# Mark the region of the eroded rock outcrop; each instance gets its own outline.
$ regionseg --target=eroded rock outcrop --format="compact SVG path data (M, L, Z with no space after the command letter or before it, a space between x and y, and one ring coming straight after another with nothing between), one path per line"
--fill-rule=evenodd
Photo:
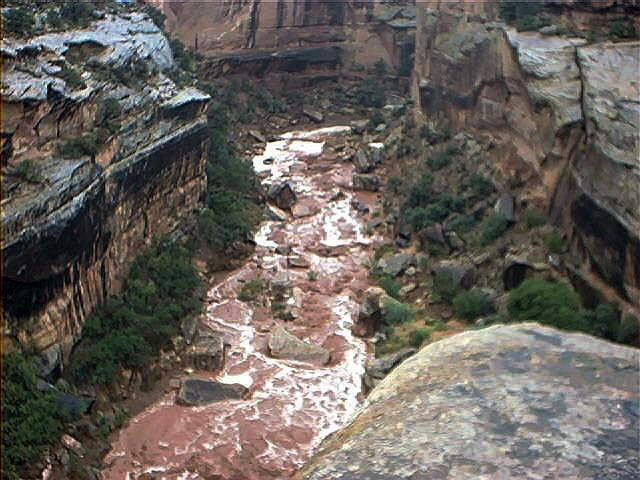
M206 186L205 168L207 145L205 108L209 97L192 88L179 88L163 72L175 67L167 39L147 16L136 13L107 14L86 29L38 36L25 41L3 38L2 133L8 156L3 155L2 255L3 268L4 346L28 345L41 350L60 345L63 362L80 334L87 314L108 296L119 290L129 262L154 238L168 234L193 210Z
M608 20L638 22L637 4L630 2L565 2L552 7L554 28L547 27L544 31L520 32L500 21L494 2L445 2L441 4L419 4L417 9L416 60L414 86L418 117L426 121L448 124L455 130L467 130L491 143L490 161L491 175L500 191L517 192L518 204L547 209L556 224L569 233L573 253L582 265L578 274L595 288L601 289L601 283L613 288L615 295L607 294L608 301L620 301L624 309L637 309L640 301L640 196L640 156L637 132L640 127L640 90L635 77L639 70L640 42L636 40L621 42L606 40L594 41L584 34L585 25L605 29Z
M272 1L234 0L226 2L197 3L178 1L152 0L167 16L167 28L190 46L216 59L202 67L211 77L230 72L262 74L266 71L299 72L303 70L328 69L354 64L371 65L380 58L394 68L406 67L411 64L415 27L415 4L414 0L374 1L369 2L320 0L284 0Z
M637 432L640 426L638 382L640 355L638 350L616 345L586 335L563 332L533 324L499 325L482 330L466 332L429 345L396 368L371 392L361 412L350 425L327 438L320 446L319 452L295 478L302 479L437 479L573 477L587 479L612 478L633 478L639 469L637 452L640 447Z

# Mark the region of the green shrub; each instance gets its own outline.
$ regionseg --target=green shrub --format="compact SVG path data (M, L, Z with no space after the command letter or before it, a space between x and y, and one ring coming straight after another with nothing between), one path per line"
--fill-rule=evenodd
M378 286L384 290L389 296L396 298L398 297L400 289L401 289L401 285L397 283L391 275L383 274L378 280Z
M640 323L636 317L630 314L621 319L621 320L617 335L616 341L626 344L633 345L638 345L638 341L640 338Z
M34 164L31 159L25 159L20 162L11 170L11 174L12 174L28 182L37 183L42 182L42 178L37 172Z
M464 215L457 218L449 224L449 228L459 234L467 233L473 230L476 226L477 222L473 216Z
M546 218L541 212L532 209L528 209L525 214L525 221L529 229L534 228L542 226L546 224Z
M39 391L37 385L35 362L18 353L11 353L2 355L2 479L17 480L21 477L20 472L26 467L40 459L45 449L57 442L62 432L63 422L69 418L59 407L53 395Z
M246 302L252 302L257 300L264 292L267 286L264 280L259 278L248 281L244 284L241 289L239 293L237 298L241 301Z
M396 176L391 176L387 181L386 185L386 189L390 192L397 195L400 191L402 187L403 183L402 179Z
M153 22L159 29L164 31L164 26L166 17L162 11L158 8L152 5L146 4L145 5L142 11L150 17Z
M559 282L554 282L538 279L528 279L510 293L507 304L508 312L514 319L522 321L534 321L564 329L579 330L580 322L580 303L577 294L566 284Z
M503 214L495 212L482 223L480 234L480 241L482 245L489 245L504 234L507 230L508 226L508 220Z
M374 258L376 262L388 254L396 251L396 247L393 244L389 243L385 243L380 245L375 248L374 254Z
M384 115L379 111L377 110L371 113L368 124L368 128L371 130L375 129L377 126L385 122L385 120Z
M618 310L611 304L599 304L594 311L583 311L581 315L581 323L580 330L584 331L593 335L614 341L618 341L619 332L621 324Z
M74 90L80 88L85 88L86 85L81 76L74 67L68 67L66 64L61 67L60 75L70 89Z
M426 328L418 328L410 332L409 337L409 342L413 347L418 348L427 340L429 340L432 332L430 328Z
M56 9L51 9L47 11L46 20L47 25L51 28L57 30L62 29L64 25L61 17L59 13Z
M562 252L564 247L563 246L563 240L560 234L554 231L545 235L544 240L545 247L547 252L553 254L558 254Z
M493 184L487 178L482 175L478 174L473 174L469 182L469 186L471 193L474 198L486 197L493 192Z
M404 323L413 319L415 314L411 307L392 298L386 298L384 302L385 322L390 325L394 325Z
M633 23L622 20L615 20L609 23L609 36L620 38L632 38L636 37L636 32L635 27Z
M65 158L69 158L73 159L82 157L83 156L88 156L95 157L100 149L99 139L96 134L91 133L85 135L82 137L68 140L61 145L60 150L60 154Z
M381 58L380 58L375 62L374 67L374 73L378 76L383 76L387 74L387 66L385 61Z
M542 12L544 6L542 2L538 0L533 1L507 0L500 0L498 4L499 15L507 22L513 22L522 18L535 16Z
M207 184L206 207L199 212L198 221L200 234L210 246L219 249L226 249L237 241L243 241L248 238L261 219L261 213L256 201L252 198L257 190L258 182L251 163L242 159L236 155L233 143L228 141L230 127L240 121L239 114L242 105L233 89L219 90L208 84L200 84L199 87L214 97L208 107L208 126L209 146L207 166Z
M386 97L382 83L378 80L373 78L368 78L361 83L355 92L355 96L357 103L364 107L371 108L382 108L386 101Z
M441 298L448 303L451 303L457 294L459 290L453 278L450 274L444 272L435 274L433 278L433 288L435 293Z
M489 309L490 305L486 295L478 289L473 289L459 293L456 295L453 301L455 312L457 316L466 320L471 321L487 313Z
M313 270L309 270L307 274L307 279L310 281L316 281L318 277L318 273Z
M88 2L84 0L67 0L69 1L62 2L60 8L60 16L70 25L75 26L86 27L93 18L93 15L96 7L92 2Z
M12 8L2 13L2 23L3 31L12 35L21 36L28 36L32 34L35 22L33 13L27 7L20 7L16 8Z
M404 208L408 209L416 207L423 207L431 203L434 193L432 189L433 178L430 174L425 174L420 177L417 182L412 185L407 195Z
M119 102L113 98L109 98L104 100L99 106L96 116L96 123L108 129L112 133L117 132L120 128L120 123L116 120L121 114L121 108Z
M170 342L171 337L178 333L180 320L199 311L200 307L199 292L200 280L192 264L190 251L182 245L165 241L157 241L132 262L120 295L109 298L103 307L93 312L86 322L82 339L72 354L68 372L75 382L107 385L114 381L120 368L138 370L143 369L154 355Z

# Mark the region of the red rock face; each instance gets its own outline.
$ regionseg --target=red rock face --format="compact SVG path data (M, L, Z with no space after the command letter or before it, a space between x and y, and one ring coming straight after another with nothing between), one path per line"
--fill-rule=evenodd
M106 460L105 479L137 478L145 472L166 479L204 478L269 480L291 476L309 457L322 438L342 425L357 410L367 352L365 343L351 334L351 327L357 315L357 292L368 286L366 269L361 265L369 254L371 238L362 237L360 221L350 205L351 191L332 201L332 190L351 175L352 164L326 160L323 137L326 133L297 140L296 135L268 144L264 154L254 159L256 170L268 172L266 182L293 181L299 204L312 207L313 213L307 216L290 216L287 222L264 222L256 236L257 246L254 257L210 291L207 321L210 327L223 333L230 346L223 371L217 379L225 383L241 383L250 389L250 399L228 401L190 408L174 405L173 392L133 419L120 434ZM274 318L269 309L238 301L237 295L246 279L260 277L268 281L282 278L286 272L292 293L285 301L295 314L294 320L287 322ZM288 331L307 342L322 346L330 352L330 363L324 367L288 360L273 359L266 354L269 332L283 322ZM278 245L290 245L293 255L307 259L310 269L288 267L287 256L275 253ZM266 165L261 160L273 157L274 163Z

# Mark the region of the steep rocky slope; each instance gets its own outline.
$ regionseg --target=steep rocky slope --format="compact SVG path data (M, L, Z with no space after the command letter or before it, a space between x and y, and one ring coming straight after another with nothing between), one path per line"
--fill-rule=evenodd
M369 395L361 412L349 426L325 440L318 453L295 479L375 479L398 480L403 479L528 478L635 478L638 471L638 366L640 359L638 350L611 344L585 335L564 333L534 324L523 324L516 326L500 325L477 331L469 331L427 346L391 373Z
M637 79L640 44L637 40L621 41L609 24L633 26L638 24L637 6L631 2L601 2L551 5L546 24L540 31L522 32L497 20L496 4L487 3L446 2L418 5L414 91L419 118L436 123L447 123L455 130L463 129L494 144L492 175L503 191L519 194L517 209L522 212L528 206L544 207L570 237L573 257L568 268L577 285L608 300L618 297L623 304L640 305L640 220L638 216L640 171L637 131L640 126L640 92Z
M110 294L118 291L130 261L156 236L168 234L193 210L206 186L206 95L192 88L180 88L166 75L176 66L167 39L151 20L142 14L122 12L118 14L104 14L86 29L68 30L23 39L3 37L2 108L3 166L2 237L4 326L5 347L25 347L46 350L54 363L66 356L79 336L87 314Z
M219 57L230 53L276 51L291 49L311 50L309 54L317 58L316 49L338 49L340 61L343 65L361 64L370 66L381 57L388 65L398 68L410 61L415 23L415 4L414 0L374 1L369 2L347 1L280 0L276 1L235 0L227 2L211 2L199 3L184 1L151 0L167 17L167 28L186 44L209 56ZM225 61L226 69L238 68L232 61ZM255 62L255 57L243 58L242 63Z

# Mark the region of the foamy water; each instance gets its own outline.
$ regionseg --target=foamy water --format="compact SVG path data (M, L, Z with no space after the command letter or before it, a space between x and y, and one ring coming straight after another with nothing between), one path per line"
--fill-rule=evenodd
M357 309L355 290L366 284L366 272L362 265L369 252L371 238L362 235L362 222L350 206L351 192L346 189L344 197L331 201L331 188L348 183L352 168L350 164L325 159L327 138L348 133L349 127L338 126L307 132L291 132L266 145L265 152L252 161L257 172L267 172L265 183L291 180L299 198L313 203L317 208L316 214L283 222L263 222L255 236L257 247L255 253L243 266L209 291L206 321L211 328L222 333L229 346L224 369L216 378L225 383L240 383L251 390L250 399L220 402L192 408L175 405L172 392L137 416L121 432L106 460L105 479L134 479L144 471L166 479L194 479L216 474L226 479L267 479L286 478L304 463L324 437L342 426L357 412L367 354L365 343L352 335L351 328ZM260 308L236 299L244 280L259 277L269 280L284 270L288 273L296 295L288 301L298 309L298 317L289 323L274 319L268 314L259 315ZM328 366L320 367L295 361L270 358L266 346L270 331L281 322L292 333L306 341L324 346L331 352L332 360ZM310 280L306 269L287 268L286 256L275 253L276 246L285 244L291 247L295 255L305 257L318 279ZM326 162L326 168L314 168L315 162Z

